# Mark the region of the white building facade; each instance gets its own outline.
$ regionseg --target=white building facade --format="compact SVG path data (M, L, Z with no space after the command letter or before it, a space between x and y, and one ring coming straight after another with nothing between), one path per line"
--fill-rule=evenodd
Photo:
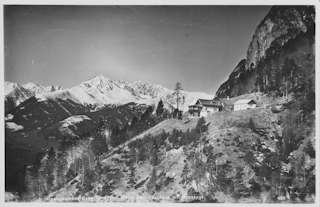
M242 100L238 100L238 101L234 103L234 111L237 111L249 109L256 108L256 102L252 99L246 99Z
M213 100L198 99L195 105L190 105L189 108L189 118L207 117L208 115L212 113L219 112L221 109L221 105L219 101Z

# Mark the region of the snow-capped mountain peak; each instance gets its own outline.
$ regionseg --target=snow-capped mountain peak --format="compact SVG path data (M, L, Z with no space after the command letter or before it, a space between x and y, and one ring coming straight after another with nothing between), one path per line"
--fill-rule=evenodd
M21 103L33 96L33 94L28 90L19 85L19 84L11 82L5 82L5 111L8 111L13 108L17 106Z
M19 86L17 83L9 82L10 81L5 81L5 95L7 95Z
M80 84L80 87L87 90L90 88L93 88L103 90L113 90L114 86L115 88L115 83L111 80L110 79L103 76L104 75L98 75L100 76L96 76L93 78Z
M37 84L32 82L28 82L27 84L22 85L24 88L28 89L40 87L41 86Z
M75 91L83 91L95 100L97 101L97 104L124 104L129 102L133 102L138 100L138 97L137 97L128 90L119 86L117 83L101 75L99 75L91 79L80 84L80 85L73 88L73 92L77 88L79 88Z
M23 85L24 88L28 90L32 93L34 94L32 95L42 94L50 92L52 92L57 91L65 89L64 88L60 86L42 86L38 84L31 82L28 83Z
M116 81L116 83L121 84L128 84L130 83L122 79L120 79Z
M105 104L116 104L120 105L132 102L156 106L160 99L164 100L164 104L175 106L177 106L176 99L173 94L173 90L169 89L157 84L145 83L141 81L137 81L130 83L122 79L114 81L102 75L98 75L80 84L69 89L62 89L62 87L56 86L50 86L46 87L30 82L24 85L26 91L30 91L33 95L37 95L36 97L38 101L55 100L55 99L68 100L84 105L95 105L97 106ZM184 102L180 101L179 104L179 109L188 110L188 105L192 104L199 98L213 98L213 96L205 93L181 91L181 93L184 98ZM19 85L7 82L6 85L6 91L10 89L18 87Z

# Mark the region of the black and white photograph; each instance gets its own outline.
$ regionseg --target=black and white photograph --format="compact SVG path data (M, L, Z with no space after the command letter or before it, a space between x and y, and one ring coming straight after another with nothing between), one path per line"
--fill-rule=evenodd
M218 4L197 2L166 4L160 3L147 5L138 1L108 4L101 2L93 5L88 1L83 4L31 3L12 3L8 1L3 4L3 110L3 173L2 182L4 203L166 203L263 204L293 204L313 206L319 205L318 148L316 116L316 63L319 58L316 37L316 18L319 1L308 1L292 4L269 5L267 0L261 4Z

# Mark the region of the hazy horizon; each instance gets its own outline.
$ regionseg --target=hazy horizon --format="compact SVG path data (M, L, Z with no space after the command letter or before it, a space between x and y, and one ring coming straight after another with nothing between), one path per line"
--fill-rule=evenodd
M4 31L5 81L15 82L22 85L31 82L46 86L57 85L67 88L78 85L98 75L102 75L113 80L123 79L129 82L142 81L148 83L159 84L172 90L176 82L181 82L184 90L189 91L200 91L214 94L218 88L227 78L241 59L245 59L248 46L257 27L272 6L4 6Z

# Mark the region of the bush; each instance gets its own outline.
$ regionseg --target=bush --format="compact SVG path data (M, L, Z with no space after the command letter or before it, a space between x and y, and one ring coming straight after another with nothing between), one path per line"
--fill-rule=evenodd
M282 111L284 111L279 109L274 105L271 107L271 111L274 113L278 113Z
M91 184L87 183L79 190L80 195L82 196L86 195L84 194L92 190L93 188L93 186Z
M189 188L187 193L189 197L190 196L200 196L200 193L196 191L191 187L192 188Z
M110 167L109 166L105 166L104 168L103 166L102 173L104 174L108 174L106 173L110 172Z
M252 117L251 116L248 123L248 127L254 132L256 131L255 123L254 122Z
M102 190L97 194L102 197L106 196L110 196L112 191L113 190L111 185L105 184L102 188Z
M306 145L306 147L302 150L312 158L314 159L315 157L315 151L313 146L310 140L309 140Z
M153 194L155 191L157 187L157 177L155 168L154 167L151 173L149 181L146 186L147 186L148 192L151 194Z
M197 132L200 133L206 132L207 130L206 122L204 117L201 117L198 121L196 127Z
M76 175L75 174L71 168L70 167L66 175L67 182L71 181Z
M178 109L175 109L173 113L173 118L176 119L177 117L179 112Z
M166 151L170 151L172 148L170 143L169 142L166 146Z

